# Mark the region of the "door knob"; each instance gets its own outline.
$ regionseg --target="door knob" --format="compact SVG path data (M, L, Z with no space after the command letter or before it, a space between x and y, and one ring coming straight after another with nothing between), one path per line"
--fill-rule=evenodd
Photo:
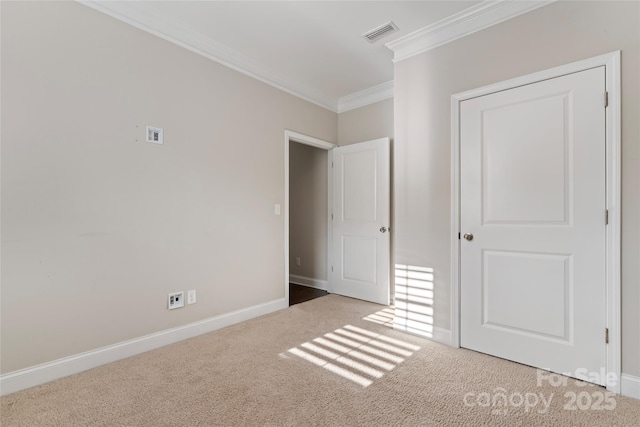
M381 227L380 230L381 233L385 233L387 232L387 228L385 227Z
M473 234L469 233L465 233L462 237L468 241L472 241L474 237Z

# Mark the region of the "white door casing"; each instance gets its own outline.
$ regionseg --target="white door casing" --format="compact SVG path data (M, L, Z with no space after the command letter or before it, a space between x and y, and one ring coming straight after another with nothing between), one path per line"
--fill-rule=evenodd
M460 188L461 175L460 150L460 113L462 102L475 98L599 67L605 67L604 83L606 90L606 105L605 111L606 135L605 140L606 207L608 214L608 223L605 229L605 295L602 303L605 307L606 325L609 340L606 346L606 389L620 394L621 358L621 291L620 272L621 214L621 112L620 50L526 75L453 95L451 99L451 135L452 139L451 150L451 261L452 294L451 303L451 346L460 347L461 341L461 251L463 242L460 238L461 228L461 211Z
M461 164L461 232L470 239L461 241L461 346L560 373L575 373L579 368L598 373L605 365L605 226L605 143L604 66L464 101L460 106Z
M338 294L382 304L389 304L390 288L390 156L389 137L331 149L333 192L332 245L333 258L330 284L332 292Z

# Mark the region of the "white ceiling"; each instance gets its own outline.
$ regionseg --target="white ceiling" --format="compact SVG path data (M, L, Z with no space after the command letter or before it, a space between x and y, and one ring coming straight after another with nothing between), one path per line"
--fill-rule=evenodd
M184 25L260 63L293 81L317 88L331 98L340 98L393 79L392 52L384 44L470 6L478 2L438 1L267 1L248 2L214 1L210 2L169 1L153 3L153 7ZM389 21L394 20L400 30L371 44L361 36L365 32Z
M476 1L192 1L177 1L83 1L83 3L186 47L227 65L337 112L340 99L361 91L393 81L393 53L384 45L482 2ZM361 34L391 20L397 25L399 30L372 43L367 42Z

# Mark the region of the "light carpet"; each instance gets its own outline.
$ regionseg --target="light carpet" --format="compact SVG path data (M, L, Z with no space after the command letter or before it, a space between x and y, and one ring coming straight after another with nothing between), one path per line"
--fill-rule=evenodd
M537 425L546 426L640 426L640 401L620 396L605 396L603 388L578 383L574 380L558 376L538 381L539 373L533 368L463 349L455 349L393 330L389 326L390 314L382 306L334 295L330 295L259 318L10 395L1 398L1 426L390 426L394 425L421 426Z

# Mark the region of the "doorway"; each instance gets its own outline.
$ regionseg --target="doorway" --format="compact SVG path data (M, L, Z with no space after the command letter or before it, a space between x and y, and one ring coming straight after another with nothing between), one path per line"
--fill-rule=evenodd
M329 285L330 236L331 178L329 167L329 150L337 146L335 144L291 131L285 131L285 298L289 305L330 292Z
M307 301L327 294L328 236L327 214L328 210L328 151L319 148L290 140L289 165L289 285L290 290L289 305Z
M315 239L326 245L326 257L324 263L320 262L320 266L314 265L315 271L326 270L326 281L300 275L295 278L305 286L325 288L328 292L382 304L389 304L390 283L390 142L388 137L339 147L331 143L290 131L285 132L285 297L289 304L289 281L293 271L304 271L305 261L302 256L291 252L291 201L292 191L304 192L309 189L304 186L297 188L292 181L290 163L292 150L318 154L317 149L323 150L318 158L326 162L326 210L322 207L316 210L325 211L326 225L326 240L321 237ZM301 232L303 239L308 232L303 221L309 220L303 215ZM322 212L314 212L315 222L322 225ZM312 239L307 239L302 246L313 245ZM322 199L322 194L317 194L313 197L317 200ZM316 251L318 259L323 254ZM313 147L311 149L296 144Z

